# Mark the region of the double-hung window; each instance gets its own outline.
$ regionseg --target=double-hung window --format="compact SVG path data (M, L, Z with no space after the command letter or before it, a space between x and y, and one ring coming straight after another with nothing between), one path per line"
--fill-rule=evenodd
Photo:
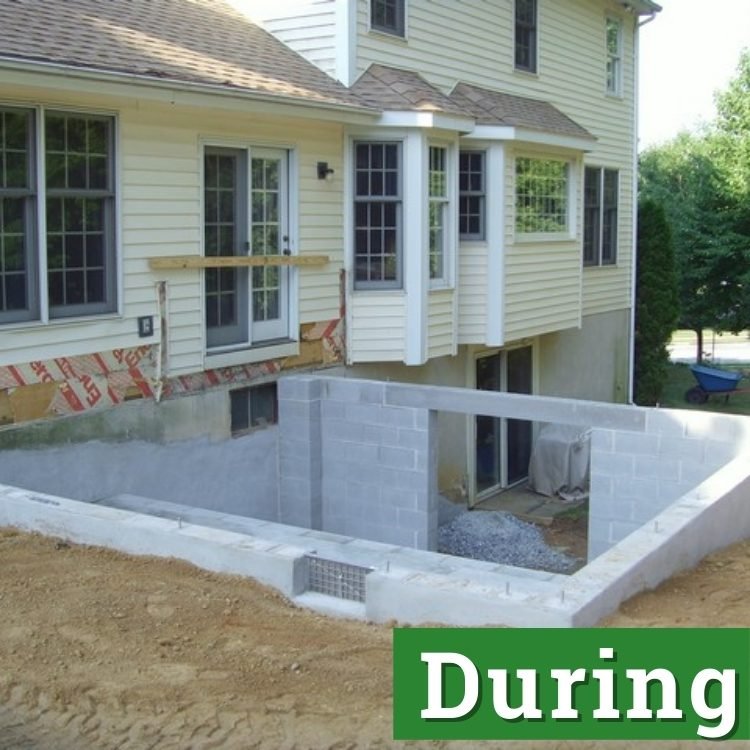
M515 229L518 234L557 234L568 232L569 222L569 164L562 160L519 157L516 161L516 206Z
M14 108L0 108L0 323L59 318L106 313L116 309L115 198L114 181L114 118L87 114ZM37 132L43 126L42 154L36 154ZM39 216L44 216L45 234L39 235Z
M607 56L606 65L606 87L607 93L617 96L622 95L622 25L621 21L611 18L607 18L606 23L606 52Z
M537 73L537 0L515 0L515 22L514 26L515 34L515 54L514 63L516 69L533 73Z
M618 207L619 171L588 166L585 170L584 204L583 264L587 266L612 265L617 262Z
M402 231L401 142L355 142L354 147L355 180L354 201L354 280L356 288L402 288Z
M447 148L439 146L429 146L429 171L428 175L429 193L429 276L432 281L446 279L446 251L448 236L447 216L449 200L448 189Z
M401 37L405 36L405 0L370 0L370 25L371 29L377 31Z
M485 153L480 151L461 151L459 158L459 235L462 240L482 240L485 236Z

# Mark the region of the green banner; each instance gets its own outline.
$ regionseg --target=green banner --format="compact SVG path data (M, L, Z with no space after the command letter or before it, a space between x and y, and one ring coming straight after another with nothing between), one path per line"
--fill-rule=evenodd
M410 628L393 630L393 722L395 739L602 739L670 740L679 739L750 740L750 629L567 629Z

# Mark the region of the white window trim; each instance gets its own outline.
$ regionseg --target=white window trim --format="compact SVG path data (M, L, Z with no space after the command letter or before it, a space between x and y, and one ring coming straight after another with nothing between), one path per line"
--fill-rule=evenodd
M540 46L540 25L541 7L542 0L535 0L534 50L533 61L533 69L529 69L517 66L516 61L516 4L517 0L513 0L512 32L513 36L512 55L512 68L514 72L523 75L538 78L540 73L540 56L539 52Z
M0 321L0 330L7 331L46 327L63 327L85 323L122 319L124 304L123 241L123 197L121 128L118 111L96 107L53 105L0 99L0 106L32 112L34 128L34 170L36 182L36 215L35 220L36 241L35 256L38 264L35 294L38 300L38 316L31 319L4 323ZM112 258L115 277L113 285L114 300L113 309L97 313L55 317L50 317L50 309L47 278L46 185L45 116L46 112L55 112L112 118L112 140L113 168L112 179L114 195L113 205L114 223Z
M600 269L617 268L620 264L620 253L619 230L621 214L622 187L621 170L615 167L606 167L598 165L586 164L583 169L582 189L584 193L582 201L582 220L583 226L582 245L585 234L585 224L586 220L585 207L585 174L587 169L595 169L599 174L599 188L600 192L599 213L599 228L596 251L596 259L592 262L585 262L582 246L581 262L584 269ZM616 197L617 219L617 225L615 229L615 262L603 262L604 238L604 206L605 175L607 171L617 173L617 193Z
M409 23L408 0L403 0L403 34L394 31L390 31L382 28L373 27L372 22L372 0L369 0L367 7L367 30L369 34L377 35L389 40L404 42L408 41ZM339 0L343 2L348 2L348 0Z
M457 208L456 187L457 183L455 165L455 150L449 142L434 141L430 140L427 144L426 166L427 182L427 198L428 208L426 216L427 220L426 230L428 261L428 276L429 274L430 254L429 243L430 225L429 217L430 213L429 206L434 201L439 201L443 206L442 275L429 279L429 290L447 289L452 288L452 281L455 277L452 270L456 246L455 236L457 228L456 212ZM445 167L446 189L445 196L437 199L429 195L429 176L430 166L429 149L433 147L445 150Z
M264 360L282 356L296 356L299 352L299 268L290 265L288 284L288 326L287 337L283 343L253 342L251 332L248 333L248 342L226 346L208 347L205 319L205 273L200 273L201 325L201 343L203 354L204 366L220 367ZM295 257L298 253L300 190L298 147L288 142L276 142L266 139L249 140L222 136L202 135L198 136L197 150L201 196L199 214L200 238L199 251L200 257L205 257L205 235L203 230L205 219L203 194L204 176L204 156L206 148L231 148L247 152L248 164L253 149L286 151L288 173L287 218L290 254Z
M539 152L524 152L515 153L512 160L513 180L513 211L512 222L515 244L538 244L550 242L569 242L575 240L577 236L577 212L579 184L582 190L581 170L579 160L569 156L563 156L559 154L550 154ZM567 166L567 215L566 220L567 226L565 230L556 232L519 232L516 227L517 193L516 166L518 158L525 158L544 161L555 161L564 162Z
M612 97L619 98L623 98L623 64L624 60L623 43L624 36L622 19L614 16L607 16L605 20L605 90L607 95ZM608 44L608 28L609 24L616 24L618 29L617 52L615 56L610 55ZM615 59L616 63L614 82L614 88L610 88L607 73L607 69L611 59Z

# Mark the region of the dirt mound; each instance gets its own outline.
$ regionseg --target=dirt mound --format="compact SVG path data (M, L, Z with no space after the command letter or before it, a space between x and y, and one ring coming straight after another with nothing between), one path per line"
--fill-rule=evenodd
M177 561L127 556L106 550L73 546L52 539L0 529L0 609L0 748L18 750L128 750L210 749L391 747L391 635L389 627L331 619L293 607L279 595L246 579L209 573ZM750 612L750 544L744 542L706 560L695 571L667 582L659 590L634 598L606 626L746 626ZM596 743L576 743L576 747L594 747ZM529 746L510 742L504 748ZM700 743L684 743L695 750Z

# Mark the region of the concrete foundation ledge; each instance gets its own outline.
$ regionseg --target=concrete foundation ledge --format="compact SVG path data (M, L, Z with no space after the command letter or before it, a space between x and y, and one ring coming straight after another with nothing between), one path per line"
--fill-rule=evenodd
M695 565L703 556L750 535L750 463L745 455L724 466L649 522L570 577L491 564L214 512L146 498L123 496L111 499L118 507L87 503L0 485L0 525L56 536L78 543L103 546L133 554L179 558L209 570L248 576L273 587L298 603L328 614L416 624L499 625L518 627L591 627L635 593L655 586L675 573ZM308 561L311 556L366 569L363 602L347 602L309 590Z

